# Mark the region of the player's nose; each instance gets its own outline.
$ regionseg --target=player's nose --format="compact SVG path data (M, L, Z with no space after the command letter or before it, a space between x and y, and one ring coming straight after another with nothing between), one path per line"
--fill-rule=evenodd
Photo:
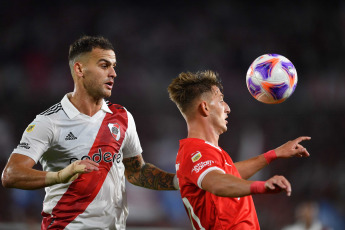
M114 68L108 68L110 69L109 74L109 76L113 78L117 77L117 76L116 72Z
M229 106L226 102L224 102L225 104L225 113L229 114L231 111L230 107Z

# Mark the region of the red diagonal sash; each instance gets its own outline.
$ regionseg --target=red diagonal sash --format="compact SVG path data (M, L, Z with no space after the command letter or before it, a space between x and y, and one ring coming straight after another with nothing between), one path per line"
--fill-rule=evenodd
M113 164L113 161L107 162L103 160L99 164L99 171L97 171L85 174L81 174L77 179L73 181L67 190L58 202L52 211L51 215L42 214L44 216L42 223L41 229L63 229L80 214L83 213L88 206L94 199L100 190L109 171ZM123 107L113 105L108 107L112 110L113 114L107 113L101 125L95 140L88 154L92 160L92 155L99 152L100 149L102 153L108 152L114 154L118 153L124 139L128 123L127 113ZM116 141L109 129L107 124L115 122L120 125L120 131L121 135L120 139Z

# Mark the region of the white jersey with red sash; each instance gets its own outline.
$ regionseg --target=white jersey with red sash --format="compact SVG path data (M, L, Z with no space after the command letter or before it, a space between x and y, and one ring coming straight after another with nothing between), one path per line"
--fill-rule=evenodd
M91 117L81 113L75 108L66 95L59 103L37 116L25 131L19 145L12 152L28 156L36 162L40 162L44 171L57 171L63 169L73 161L87 158L99 163L99 171L82 174L74 181L64 184L58 184L45 188L46 194L43 204L43 219L41 229L125 229L128 212L126 198L123 158L134 157L142 152L133 117L123 106L103 103L101 110Z

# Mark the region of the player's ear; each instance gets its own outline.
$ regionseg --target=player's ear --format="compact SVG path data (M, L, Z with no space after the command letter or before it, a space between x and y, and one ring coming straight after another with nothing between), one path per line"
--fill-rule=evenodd
M78 62L75 62L73 66L73 69L76 76L81 77L84 75L83 72L82 63Z
M199 107L198 109L200 113L203 117L207 117L209 114L209 110L208 103L205 101L201 101L200 105L199 103Z

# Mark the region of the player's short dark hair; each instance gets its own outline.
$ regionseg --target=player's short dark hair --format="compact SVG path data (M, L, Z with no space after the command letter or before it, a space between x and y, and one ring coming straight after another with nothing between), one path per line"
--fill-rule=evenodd
M83 36L70 45L69 50L68 60L71 61L80 54L90 52L95 48L98 48L106 50L114 50L113 46L108 39L105 38L101 36Z
M171 83L168 88L169 95L170 99L174 102L183 114L185 114L192 103L196 98L200 97L203 93L212 91L212 86L217 86L222 92L223 88L220 78L219 78L218 74L210 70L201 71L194 73L188 72L179 74Z

